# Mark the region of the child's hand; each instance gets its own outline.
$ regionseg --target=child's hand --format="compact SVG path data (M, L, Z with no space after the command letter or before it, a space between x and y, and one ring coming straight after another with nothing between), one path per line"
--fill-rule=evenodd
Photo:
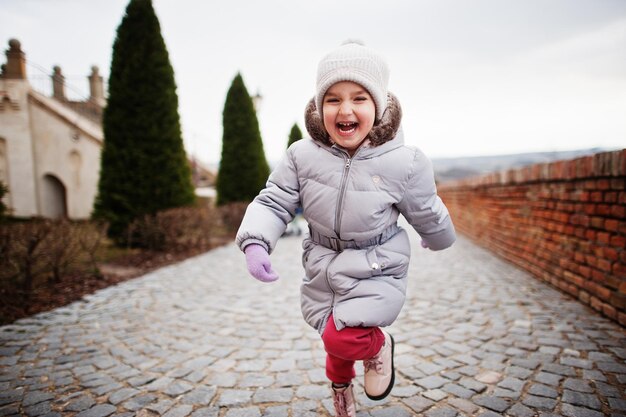
M278 280L278 276L272 269L268 253L261 245L255 244L251 244L246 247L244 251L245 253L248 271L256 279L263 282L272 282Z
M423 239L421 242L421 246L426 249L430 248L429 247L425 241Z

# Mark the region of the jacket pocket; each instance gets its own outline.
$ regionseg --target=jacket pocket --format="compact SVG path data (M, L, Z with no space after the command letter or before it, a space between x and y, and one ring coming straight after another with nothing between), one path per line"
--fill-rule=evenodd
M302 248L303 246L302 262L305 272L304 282L313 280L312 279L325 273L327 267L329 262L337 254L332 250L327 248L314 242L309 238L303 240Z
M376 246L373 251L375 255L369 255L376 258L379 269L379 275L389 276L398 279L405 277L407 273L410 259L410 244L407 232L402 230L390 239L381 245Z
M337 258L329 269L329 276L341 275L355 279L364 279L371 278L374 272L378 267L376 256L373 248L368 250L358 249L347 249L341 252L337 256Z

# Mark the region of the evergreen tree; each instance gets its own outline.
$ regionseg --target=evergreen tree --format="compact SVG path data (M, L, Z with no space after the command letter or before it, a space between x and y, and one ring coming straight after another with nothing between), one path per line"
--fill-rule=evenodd
M144 214L152 214L165 209L193 204L195 199L190 169L183 146L174 73L151 0L131 0L127 7L125 16L117 30L117 36L114 42L109 82L109 98L103 117L104 138L98 194L95 205L94 217L109 221L109 235L119 240L132 220Z
M257 119L252 100L244 84L241 74L237 74L228 91L223 112L223 135L221 160L216 184L217 194L217 204L221 205L232 202L242 202L251 201L265 185L269 174L269 166L266 160Z
M298 123L294 123L293 127L291 129L287 146L288 148L292 144L298 140L302 139L302 133L297 124Z

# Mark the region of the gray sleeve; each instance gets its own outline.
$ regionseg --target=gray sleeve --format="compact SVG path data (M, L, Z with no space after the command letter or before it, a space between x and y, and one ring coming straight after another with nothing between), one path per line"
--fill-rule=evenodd
M288 224L295 215L295 211L299 204L299 184L296 167L293 158L293 154L290 149L270 175L265 187L247 208L242 222L237 233L236 242L242 251L250 244L259 244L265 247L268 253L272 252L278 240L285 230Z
M456 241L456 233L447 208L437 194L432 163L421 151L416 150L414 157L412 170L410 174L403 198L397 205L398 209L418 233L431 250L441 250L449 247Z

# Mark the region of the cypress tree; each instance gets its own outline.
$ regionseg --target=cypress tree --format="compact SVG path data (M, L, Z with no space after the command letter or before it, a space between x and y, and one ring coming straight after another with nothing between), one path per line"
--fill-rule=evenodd
M113 50L110 74L108 103L103 116L104 142L101 158L101 168L98 193L94 210L94 217L109 221L109 237L121 239L129 223L137 217L170 208L191 205L195 199L190 169L183 146L174 73L151 0L131 0L127 7L125 16L118 28Z
M291 129L289 136L287 147L288 147L292 144L298 140L302 139L302 133L297 124L295 122Z
M257 119L252 100L245 86L242 76L238 73L232 82L227 94L223 112L223 132L221 160L216 184L217 196L217 204L221 205L233 202L246 202L252 200L264 186L269 175L269 166L265 157L262 140Z

